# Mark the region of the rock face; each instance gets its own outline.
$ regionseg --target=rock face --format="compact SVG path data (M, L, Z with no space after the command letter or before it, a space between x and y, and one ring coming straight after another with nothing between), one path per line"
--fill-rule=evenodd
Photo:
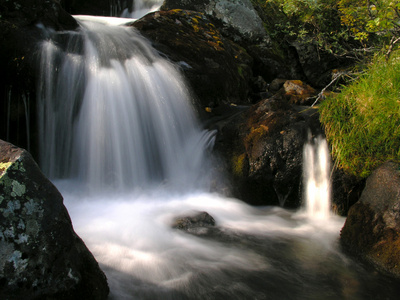
M250 90L249 81L252 76L251 68L252 60L244 50L234 43L223 37L219 31L204 14L197 12L178 10L163 11L152 13L135 22L133 26L153 42L153 46L181 67L194 93L200 101L202 107L214 106L226 102L246 101Z
M371 176L367 179L366 186L359 201L351 207L345 224L341 232L341 240L343 245L352 252L380 269L400 278L400 172L398 164L391 162L387 162L373 172Z
M339 58L329 52L320 50L315 42L312 42L300 40L296 40L291 43L291 46L295 51L297 55L301 69L306 79L310 83L315 87L321 88L327 85L332 79L332 70L338 68L351 64L351 59Z
M262 22L258 14L249 0L205 0L201 1L197 0L165 0L160 9L162 10L181 9L203 12L209 17L221 24L221 30L235 42L248 41L252 41L252 43L267 38L267 35Z
M301 193L300 189L302 173L302 160L303 146L308 137L308 133L321 134L318 119L318 114L316 109L290 105L286 100L282 99L279 94L253 105L248 111L224 121L217 138L216 147L217 153L225 159L227 172L232 175L233 186L235 187L234 196L252 204L263 205L279 205L287 207L298 207L301 200Z
M45 178L28 152L0 140L0 298L5 300L20 299L107 299L108 293L108 287L106 279L94 258L80 238L75 234L67 211L63 204L62 197L55 187Z

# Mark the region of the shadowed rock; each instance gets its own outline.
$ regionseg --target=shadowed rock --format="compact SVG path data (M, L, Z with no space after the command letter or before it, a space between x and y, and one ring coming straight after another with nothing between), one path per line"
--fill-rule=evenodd
M391 162L387 162L373 172L371 176L367 179L366 185L359 201L351 207L345 224L341 232L341 239L342 243L348 250L379 268L395 276L400 278L400 172L398 164Z
M0 298L9 300L16 299L55 299L59 300L80 299L107 299L108 291L107 281L94 258L83 242L74 232L69 215L63 204L63 198L55 187L41 172L29 153L8 143L0 140Z

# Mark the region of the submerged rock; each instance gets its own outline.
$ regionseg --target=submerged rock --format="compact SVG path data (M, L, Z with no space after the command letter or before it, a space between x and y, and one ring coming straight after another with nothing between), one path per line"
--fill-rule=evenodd
M350 208L346 222L341 232L341 242L348 250L382 270L400 278L400 168L399 164L392 162L387 162L373 172L371 176L367 179L366 185L359 201Z
M199 234L207 232L207 228L214 227L215 225L215 221L213 217L206 212L199 212L193 215L181 217L176 218L173 222L172 227L173 228L186 231L190 233L195 233Z
M94 258L80 238L75 234L67 211L63 204L63 198L56 188L43 175L29 153L8 143L0 140L0 299L28 299L107 299L108 293L107 281Z

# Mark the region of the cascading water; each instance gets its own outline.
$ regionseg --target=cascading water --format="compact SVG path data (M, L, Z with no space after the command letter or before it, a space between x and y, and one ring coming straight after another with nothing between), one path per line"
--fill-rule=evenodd
M57 33L48 31L49 40L42 44L41 73L38 97L40 101L41 157L42 168L54 181L62 193L76 231L83 239L106 273L111 290L110 299L351 299L366 299L377 294L390 299L398 290L388 287L388 281L365 271L342 254L336 245L339 230L345 220L332 216L324 226L309 221L308 217L279 208L253 208L237 200L209 193L208 165L205 153L207 148L212 146L214 133L200 130L191 107L189 95L177 69L158 55L133 29L121 26L111 27L81 19L82 31ZM214 217L220 229L200 231L196 236L170 228L173 218L194 211L206 211Z
M326 140L321 137L318 137L304 146L303 173L304 180L305 206L306 213L309 218L321 219L325 220L329 218L331 214L330 210L331 202L330 169L330 158L328 146Z
M188 92L179 73L170 63L163 59L131 28L108 26L94 21L83 21L81 33L70 33L65 50L54 38L43 44L40 96L42 102L39 113L41 136L41 161L43 169L52 178L69 177L77 177L96 190L100 187L109 186L113 188L141 187L162 182L167 182L191 188L200 181L197 174L203 163L202 158L210 133L200 131L189 102Z
M160 9L159 8L163 2L163 0L133 0L132 3L132 9L126 8L123 10L120 16L124 18L132 18L136 19L142 16L151 11L156 11L154 10Z

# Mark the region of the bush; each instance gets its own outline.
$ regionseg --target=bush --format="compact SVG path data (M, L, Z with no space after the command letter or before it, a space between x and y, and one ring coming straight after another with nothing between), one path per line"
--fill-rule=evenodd
M342 25L340 13L338 6L338 0L321 0L317 1L311 0L252 0L253 4L264 17L263 19L267 31L272 38L284 42L290 42L296 40L307 42L315 43L319 49L341 56L347 55L349 51L362 45L354 42L353 38L349 34L348 27Z
M396 51L388 61L383 54L377 55L370 64L366 71L358 80L344 88L341 93L330 97L323 102L320 107L320 119L325 129L326 135L331 147L332 154L339 167L350 173L360 177L367 177L374 168L386 161L391 160L400 162L400 56Z

